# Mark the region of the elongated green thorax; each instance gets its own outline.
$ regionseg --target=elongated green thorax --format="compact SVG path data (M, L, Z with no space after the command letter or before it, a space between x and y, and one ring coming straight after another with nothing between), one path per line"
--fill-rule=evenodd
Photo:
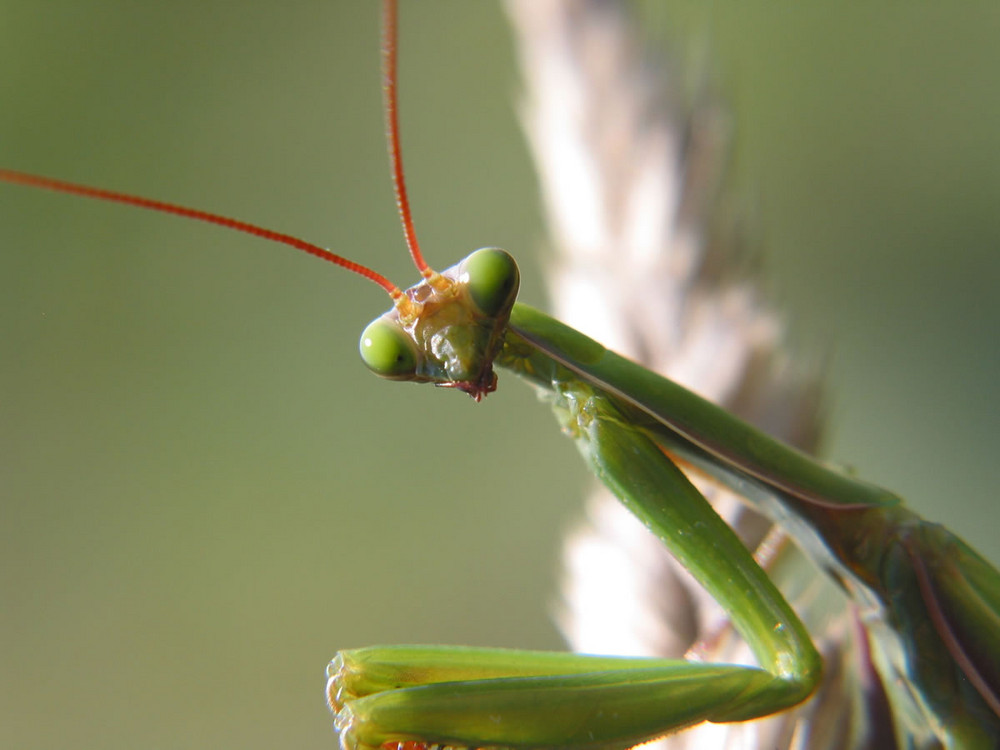
M519 286L519 271L513 258L505 251L495 248L485 248L476 251L459 263L404 291L405 300L370 324L362 334L360 347L363 360L374 373L390 379L432 383L438 386L456 388L467 393L477 401L496 389L497 379L492 365L503 344L504 333Z

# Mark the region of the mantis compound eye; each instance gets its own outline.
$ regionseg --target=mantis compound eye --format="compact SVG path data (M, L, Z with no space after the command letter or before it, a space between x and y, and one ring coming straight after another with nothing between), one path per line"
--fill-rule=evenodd
M500 248L483 248L474 252L463 261L460 278L467 278L467 287L471 298L482 314L492 317L511 307L519 286L519 271L516 263L510 254Z
M379 318L368 325L362 334L360 342L360 354L367 367L379 376L392 379L410 379L416 374L417 355L414 343L400 327L391 321Z

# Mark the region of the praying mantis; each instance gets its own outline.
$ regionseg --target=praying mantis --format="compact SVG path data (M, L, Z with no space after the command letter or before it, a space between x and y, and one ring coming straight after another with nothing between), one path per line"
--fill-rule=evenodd
M448 610L454 606L454 602L450 600L446 600L436 603L427 600L426 598L419 602L407 604L398 599L398 592L392 599L391 604L385 608L377 619L383 623L388 620L399 619L402 612L402 619L405 619L410 631L405 635L397 634L394 639L403 639L413 637L409 634L415 631L419 635L423 635L420 639L424 640L442 638L442 620L447 621L450 617ZM329 618L344 618L345 605L354 609L363 610L364 606L357 603L353 608L350 601L351 593L341 588L335 598L337 599L336 608L331 610ZM371 640L386 640L392 637L391 635L382 636L382 633L372 633L365 633L359 636L351 636L350 639L360 642ZM329 621L316 625L317 630L326 629L323 633L323 637L325 642L324 648L329 648L330 640L331 637L328 629L330 625ZM401 556L395 571L397 576L401 567L409 566L414 564L411 559L411 555ZM351 513L356 515L359 511L351 505L351 511L341 511L347 515L343 518L337 518L338 523L346 525L350 518ZM224 518L218 518L214 519L217 528L222 528L229 525L224 522L228 520L228 515ZM394 398L394 396L387 396L384 389L379 389L376 396L371 397L380 399L387 398ZM199 264L208 255L213 253L206 253L199 250L196 254ZM188 329L201 319L194 317L188 321ZM437 399L433 408L436 409L442 408L449 409L454 407L448 406L439 406ZM431 535L433 532L429 530L417 531L418 534ZM329 335L324 320L323 332L324 338ZM398 243L387 239L386 244L396 247ZM190 274L189 268L185 268L183 275L186 279ZM162 324L173 323L175 326L179 321L161 321ZM501 243L511 247L515 244L508 241L504 241ZM406 393L403 398L412 398L415 396L411 393ZM421 618L424 618L425 625L423 631L420 624ZM374 585L371 578L369 578L366 587ZM336 639L337 642L348 640L347 638L342 638L338 636ZM338 309L344 303L337 301L337 307L332 309ZM362 396L356 395L350 400L359 400ZM462 556L458 552L454 552L457 558L462 560ZM405 519L406 510L396 511L395 512L403 514ZM524 645L512 641L507 645ZM548 419L547 415L542 414L542 422ZM162 283L162 277L157 277L157 284ZM411 164L411 173L418 171ZM189 390L195 390L192 384L188 383ZM168 502L164 496L159 499L162 502ZM567 455L567 463L574 457ZM358 31L351 32L358 36L362 36ZM178 242L177 244L189 243L190 239L183 242ZM321 458L325 461L326 455L324 451ZM407 539L412 543L412 537L408 535ZM178 521L174 519L172 524L177 525ZM324 591L324 595L329 595L330 591ZM359 385L358 388L364 388L369 386ZM304 273L312 275L310 271L304 271ZM428 396L416 396L416 398L424 398ZM112 471L108 474L112 476L116 474ZM513 511L505 509L505 513L508 512L513 513ZM467 408L466 403L459 406ZM252 675L252 670L250 670L247 676ZM543 432L543 428L539 428L538 432ZM320 460L320 456L318 454L315 459ZM484 406L489 407L489 400ZM322 393L326 394L326 388L324 388ZM277 336L282 336L285 334L274 334ZM397 545L397 549L403 544L401 543ZM425 471L432 471L427 469L425 464ZM357 535L364 535L361 531ZM408 547L408 550L412 551L412 547ZM339 585L346 586L346 582ZM369 571L371 575L375 575L373 572ZM344 561L351 558L345 557ZM74 238L73 243L78 242ZM373 265L379 265L373 261ZM222 488L216 488L217 492ZM402 523L402 519L396 523ZM339 539L336 541L340 542L343 540ZM399 633L407 632L401 630ZM341 567L347 563L342 563ZM311 571L313 566L309 566ZM196 241L200 243L201 239ZM270 277L268 280L270 286ZM97 375L92 372L91 375ZM505 390L514 390L510 388ZM405 389L411 391L414 389ZM233 432L239 432L237 429ZM168 522L171 517L168 516ZM449 542L449 544L458 542ZM434 549L440 549L438 546ZM490 640L496 641L496 638ZM301 280L296 281L298 284ZM382 172L378 172L380 176ZM423 232L427 232L424 228ZM353 338L352 334L349 338ZM454 512L462 512L457 510ZM196 599L195 603L199 602ZM309 689L312 689L312 684ZM434 537L437 539L441 537ZM373 172L378 170L372 170ZM427 635L422 634L427 633Z

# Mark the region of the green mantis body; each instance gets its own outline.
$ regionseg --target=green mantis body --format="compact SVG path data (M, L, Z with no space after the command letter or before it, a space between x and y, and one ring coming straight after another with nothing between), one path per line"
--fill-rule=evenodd
M566 434L574 438L594 472L724 606L762 668L641 659L626 667L621 660L558 655L409 647L374 648L340 654L331 665L329 695L344 748L435 746L626 748L705 720L726 722L754 719L797 704L813 693L821 678L821 662L802 624L740 542L677 467L677 459L734 490L792 530L800 545L851 593L870 626L883 632L871 642L884 681L908 686L888 689L901 736L921 745L935 738L950 747L990 747L1000 735L1000 656L993 644L1000 622L1000 575L957 537L903 509L893 494L830 470L771 439L682 388L604 349L597 343L529 307L514 305L518 271L510 260L500 295L481 305L475 258L504 252L484 249L444 274L448 282L420 284L406 293L418 309L398 308L372 324L362 336L362 353L379 375L459 387L477 398L495 388L493 362L526 378L546 393ZM399 354L373 359L367 351L384 346ZM469 322L451 308L475 309Z
M431 593L427 593L423 594L423 607L432 611L429 615L425 612L421 612L421 607L413 604L407 605L397 605L398 598L402 596L402 591L393 598L393 604L403 610L405 622L400 623L398 617L394 617L393 613L398 614L397 609L393 606L388 606L386 611L379 614L376 620L376 625L367 624L366 628L370 631L376 631L379 626L378 623L385 624L393 620L399 629L394 633L389 632L388 628L379 631L375 634L370 636L364 635L364 639L373 638L378 640L403 638L410 637L410 633L417 633L421 639L426 640L438 637L443 628L447 628L453 606L451 602L440 601L436 603L433 602ZM324 615L316 625L316 630L323 630L323 649L329 648L332 643L332 645L362 642L357 633L345 632L344 631L336 632L336 628L341 627L347 621L355 621L354 614L351 610L351 605L349 589L350 585L346 578L351 578L347 575L344 582L338 585L335 592L331 592L328 586L324 585L320 585L322 599L332 598L336 606L331 606L330 611ZM418 541L422 542L421 546L425 549L429 539L434 539L438 541L429 530L416 532ZM299 614L295 618L298 622L295 627L291 630L288 637L291 642L292 638L291 632L299 633L303 627L301 623L310 619L309 615ZM256 652L270 651L273 645L262 636L258 640ZM158 194L174 194L173 188L159 187L148 187L144 189L148 192L155 192ZM338 524L345 527L350 525L351 517L347 512L337 515ZM330 495L335 495L340 494L336 488L336 484L332 480L329 484L330 488L329 495L323 494L323 500L326 501L330 499ZM234 693L239 691L236 685L242 684L243 680L236 678L233 685L227 685L225 689L227 691L232 690ZM323 200L327 207L328 211L336 213L336 203L329 200ZM173 247L176 245L181 246L185 244L183 241L169 241L166 246ZM841 455L850 456L856 455L854 451L843 449L840 452ZM101 178L104 182L112 183L113 179L116 183L119 179L109 176ZM279 285L289 286L295 283L299 283L303 280L299 279L297 280L290 280ZM197 250L197 257L201 258L215 254L204 252ZM262 703L261 709L255 712L261 715L265 713L264 706L274 706L270 703L266 704ZM308 571L314 571L319 569L319 565L315 563L308 566ZM431 624L420 624L420 617L425 617L431 620ZM287 493L296 494L295 490L285 490L283 486L281 496L284 497ZM179 601L175 606L179 609L183 609L185 605L185 601ZM306 264L304 274L311 275L311 267ZM349 400L358 400L363 398L353 393ZM314 687L312 679L306 681L310 683L307 690L312 691ZM304 542L308 546L314 544L319 545L321 540L316 540L313 542ZM243 675L244 680L251 677L254 670L248 670L249 674ZM337 544L330 544L333 551L329 554L337 554L336 550ZM297 725L301 725L305 723L304 719L299 719L293 723ZM436 590L440 588L440 585L431 584L430 589ZM369 388L369 386L363 384L356 386L361 389ZM159 671L154 668L151 668L147 671L151 674ZM317 366L314 371L318 371L322 369L321 365L317 362ZM465 410L470 411L467 404L460 404ZM454 609L462 609L461 605L455 604ZM178 647L177 652L179 657L183 650ZM484 637L484 640L495 640L495 638L488 637ZM51 691L47 691L45 695L50 695L55 694ZM379 179L383 179L378 169L372 172L379 172ZM354 495L351 500L356 501L358 496ZM337 569L344 570L343 565L339 565ZM387 394L386 398L391 399L395 397ZM324 279L322 283L328 286L328 282ZM188 200L203 200L201 197ZM487 233L486 236L493 238L492 234ZM316 98L322 98L323 94L319 94ZM392 389L382 389L381 393ZM24 220L18 217L19 224ZM263 647L265 643L269 644L267 648ZM324 336L327 336L324 325ZM356 557L351 560L355 562L358 558ZM252 515L252 511L248 511L248 515ZM328 123L325 130L329 131ZM342 303L338 302L337 304L338 308ZM426 395L418 398L428 398ZM217 491L221 494L222 490L221 488ZM459 636L464 639L469 636ZM487 617L483 617L482 620L487 620ZM55 170L56 166L49 169ZM82 717L77 717L78 722ZM420 170L414 170L419 174ZM290 219L290 221L294 221L298 219ZM294 387L288 389L294 391ZM365 400L370 396L364 396ZM234 435L234 441L238 436ZM343 381L337 380L338 384ZM266 191L270 194L272 190ZM513 246L509 241L507 244ZM404 398L409 394L404 394ZM215 520L219 523L219 518ZM531 598L529 594L526 598ZM244 663L249 663L249 659ZM161 500L165 503L166 499ZM188 606L192 603L187 602ZM126 503L125 507L129 507ZM402 568L406 566L398 566ZM182 660L178 657L178 661Z
M530 308L515 305L520 275L512 258L500 249L481 249L440 275L428 268L417 245L402 177L396 103L395 3L386 2L386 108L393 175L407 244L424 281L403 293L391 288L394 308L362 333L361 354L369 368L383 377L460 389L478 400L497 389L496 364L531 381L551 403L564 433L573 438L596 477L656 536L723 607L756 658L756 667L642 658L629 666L614 658L411 647L372 648L340 653L330 666L329 699L344 750L417 747L627 748L702 722L742 722L794 707L808 698L822 681L821 659L805 627L738 538L679 467L710 477L783 525L814 562L847 590L872 635L869 646L890 706L898 741L912 746L991 747L1000 735L1000 653L992 643L1000 628L1000 574L956 536L902 508L897 496L822 466L664 378L609 351L587 337ZM573 46L554 33L552 43Z

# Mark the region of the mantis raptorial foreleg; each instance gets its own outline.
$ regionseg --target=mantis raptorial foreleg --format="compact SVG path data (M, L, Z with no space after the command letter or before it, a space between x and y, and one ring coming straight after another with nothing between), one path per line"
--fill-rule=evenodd
M819 658L799 620L739 540L685 476L650 438L629 425L612 401L552 363L553 403L567 433L572 435L598 477L670 548L700 582L733 613L735 625L751 646L763 668L657 660L633 659L625 669L622 660L554 654L509 653L498 661L494 651L430 649L418 661L390 667L380 660L397 652L393 648L341 655L334 663L328 690L345 747L375 748L387 743L408 742L475 747L558 747L625 748L701 721L741 721L765 715L800 702L813 690L821 674ZM559 668L565 663L573 666L572 672Z

